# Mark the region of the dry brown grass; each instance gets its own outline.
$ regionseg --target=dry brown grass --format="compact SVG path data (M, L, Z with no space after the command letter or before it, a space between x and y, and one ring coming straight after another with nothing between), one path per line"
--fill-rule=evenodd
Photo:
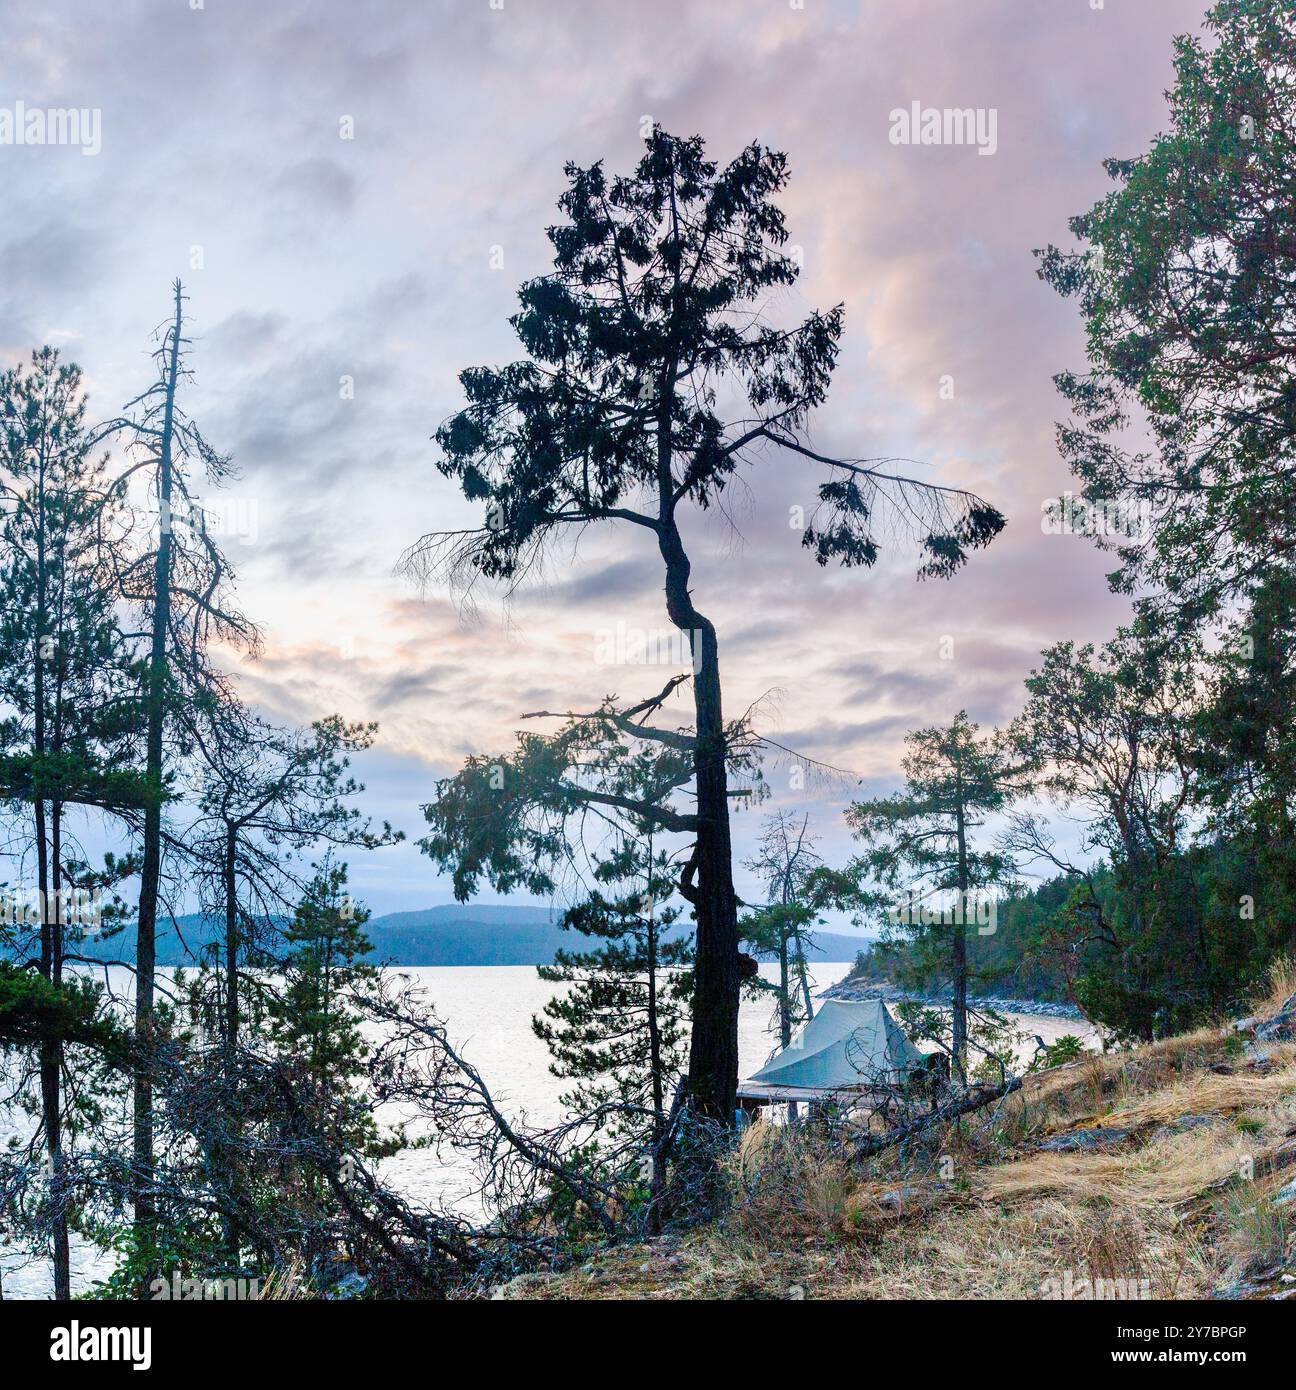
M1278 1183L1274 1182L1236 1190L1228 1194L1221 1206L1219 1247L1221 1256L1232 1275L1239 1277L1257 1276L1282 1259L1296 1237L1296 1216L1289 1207L1276 1207L1271 1200L1272 1190Z
M1031 1299L1043 1297L1048 1281L1065 1277L1146 1280L1153 1297L1189 1297L1208 1289L1215 1273L1193 1231L1175 1220L1167 1210L1149 1209L1135 1212L1101 1203L1080 1203L1049 1197L1005 1209L984 1203L969 1208L944 1211L923 1222L897 1228L893 1236L869 1250L831 1295L852 1298Z
M258 1296L260 1301L298 1301L311 1299L315 1297L301 1261L295 1260L285 1266L275 1267L265 1281Z
M1296 1045L1268 1046L1265 1066L1239 1056L1239 1041L1217 1025L1130 1051L1094 1056L1027 1079L1021 1091L994 1109L934 1137L923 1154L886 1151L861 1174L820 1134L759 1123L748 1129L728 1168L735 1204L726 1219L684 1239L610 1254L589 1271L528 1285L527 1297L668 1298L1038 1298L1060 1277L1145 1281L1151 1297L1194 1298L1292 1256L1296 1212L1274 1208L1268 1197L1283 1180L1276 1166L1296 1158ZM1112 1152L1037 1152L1040 1137L1098 1125L1130 1133ZM1277 964L1255 1013L1270 1014L1296 990L1296 961ZM1179 1129L1175 1123L1203 1115L1210 1121ZM904 1202L882 1200L901 1190Z
M1214 1285L1221 1272L1193 1228L1177 1221L1168 1210L1151 1207L1134 1213L1102 1204L1078 1204L1051 1197L1005 1209L984 1203L942 1208L921 1219L894 1223L880 1238L787 1241L726 1224L700 1232L676 1246L622 1252L606 1257L593 1273L583 1271L527 1288L527 1297L601 1299L867 1299L1037 1299L1046 1295L1049 1280L1098 1278L1145 1281L1151 1297L1200 1297Z
M1178 1205L1242 1170L1243 1159L1254 1158L1255 1145L1234 1132L1213 1128L1189 1131L1136 1149L1110 1153L1041 1153L988 1169L977 1176L976 1185L989 1199L1004 1201L1049 1194L1077 1201L1100 1201L1132 1207Z
M1267 1049L1273 1061L1273 1071L1261 1072L1247 1068L1226 1074L1202 1071L1189 1074L1151 1094L1135 1095L1116 1106L1106 1118L1112 1125L1137 1129L1151 1124L1164 1124L1185 1115L1228 1113L1249 1106L1266 1107L1279 1101L1296 1087L1296 1045L1269 1045Z
M839 1228L847 1215L847 1207L859 1179L837 1145L820 1135L771 1124L762 1119L747 1128L728 1166L729 1180L738 1197L733 1221L749 1231L760 1232L776 1227L788 1235L805 1235Z
M1257 1014L1275 1013L1296 991L1296 956L1283 956L1275 960L1270 967L1268 979L1269 992L1267 996L1257 1001L1255 1007Z

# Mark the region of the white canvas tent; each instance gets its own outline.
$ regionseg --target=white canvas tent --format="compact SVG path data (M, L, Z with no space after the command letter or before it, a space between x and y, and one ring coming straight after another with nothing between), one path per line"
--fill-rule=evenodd
M749 1104L822 1099L832 1094L898 1084L921 1060L921 1054L893 1019L882 1000L851 1001L830 999L823 1003L812 1020L801 1029L791 1042L748 1080L739 1084L738 1097Z

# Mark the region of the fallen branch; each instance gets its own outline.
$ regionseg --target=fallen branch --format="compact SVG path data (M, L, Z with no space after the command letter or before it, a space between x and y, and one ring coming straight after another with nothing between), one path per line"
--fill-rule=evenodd
M945 1122L982 1107L1019 1089L1022 1083L1021 1077L1010 1077L1003 1084L995 1086L975 1086L924 1116L905 1122L882 1134L859 1136L851 1141L852 1157L859 1159L869 1157Z

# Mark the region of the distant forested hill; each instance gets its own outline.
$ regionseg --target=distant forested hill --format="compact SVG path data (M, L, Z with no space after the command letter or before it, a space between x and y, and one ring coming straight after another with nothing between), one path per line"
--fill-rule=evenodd
M1054 962L1035 949L1042 925L1062 908L1075 882L1064 877L1057 877L1001 900L994 932L983 936L971 929L966 937L970 987L975 992L1045 1002L1059 1002L1066 998L1065 983ZM892 984L913 990L939 992L949 985L943 955L930 964L925 953L903 938L869 944L860 956L853 977L863 982ZM1105 890L1110 880L1110 871L1101 867L1094 872L1094 881Z
M515 905L448 905L372 918L365 929L375 949L375 961L404 966L460 966L531 965L551 963L558 948L582 949L582 938L559 927L560 913L557 909ZM178 919L176 925L158 920L157 961L163 967L193 966L205 944L220 939L223 922L191 913ZM88 940L76 948L76 953L101 962L128 962L134 959L134 926L105 941ZM814 960L828 962L852 961L867 943L862 937L820 932Z

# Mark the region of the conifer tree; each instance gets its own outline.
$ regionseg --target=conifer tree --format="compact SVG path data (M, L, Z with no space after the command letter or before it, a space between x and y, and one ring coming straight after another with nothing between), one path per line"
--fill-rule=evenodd
M594 873L598 886L564 915L563 927L600 943L595 950L558 952L552 965L537 967L541 979L571 987L550 1000L532 1026L551 1051L553 1074L578 1083L562 1100L571 1110L585 1114L610 1104L646 1112L635 1116L624 1112L617 1127L657 1140L664 1124L674 1084L683 1069L691 979L692 943L688 932L674 929L682 910L671 904L678 873L665 852L654 850L652 840L628 836L599 861Z
M140 784L119 766L130 761L129 654L116 620L114 578L122 539L120 518L106 481L103 461L94 457L79 369L46 347L33 353L30 366L0 374L0 707L0 792L21 819L29 817L35 876L13 885L3 915L12 928L31 912L38 929L38 971L56 992L63 988L65 960L85 931L102 928L99 898L135 866L110 858L102 872L93 874L78 856L75 816L87 808L113 813L138 804ZM48 1033L39 1044L41 1107L49 1179L55 1298L70 1297L68 1211L70 1183L63 1142L65 1115L63 1040Z
M1080 250L1045 249L1038 273L1061 294L1077 299L1086 330L1087 371L1062 371L1055 381L1072 414L1057 431L1062 453L1083 486L1084 497L1129 521L1097 539L1120 560L1112 581L1121 592L1147 592L1189 625L1224 610L1271 565L1287 564L1296 546L1296 516L1290 503L1296 476L1296 351L1291 332L1291 306L1296 290L1296 202L1291 193L1292 150L1296 147L1296 32L1290 0L1218 0L1207 13L1204 33L1175 38L1168 124L1144 153L1104 161L1114 188L1069 224Z
M864 892L864 901L887 908L889 924L923 949L926 965L943 958L949 973L952 1016L950 1053L953 1076L963 1086L968 1078L967 935L980 929L989 893L1008 882L1012 862L997 849L977 849L973 838L987 816L1004 809L1013 794L1012 770L1006 754L994 738L984 738L962 710L949 726L922 729L907 735L904 763L905 788L893 796L854 803L847 812L848 824L867 848L847 869L847 877L879 887Z
M149 541L121 572L121 595L144 619L148 646L141 657L140 723L144 731L143 770L148 790L141 826L141 858L135 958L135 1026L139 1057L133 1095L133 1173L137 1244L142 1253L150 1249L155 1218L151 1190L154 1159L153 1095L148 1056L155 1039L156 935L165 844L163 812L178 755L188 751L184 731L204 708L218 708L231 702L224 680L207 658L213 640L249 649L257 644L255 629L231 605L228 592L233 575L194 488L197 469L214 485L231 476L230 459L214 450L182 407L182 388L189 378L183 287L174 282L172 318L161 328L154 358L158 378L104 429L130 456L114 483L124 496L137 476L147 482L153 507Z
M776 987L778 1029L781 1047L789 1046L795 1026L814 1017L807 956L811 946L810 929L820 915L810 889L814 873L821 862L813 838L808 833L808 815L798 819L782 809L765 820L758 852L745 866L761 877L767 888L767 903L752 910L742 923L742 936L758 954L772 956L779 963L779 981Z
M412 548L405 562L421 579L449 573L469 586L480 577L517 584L563 532L597 523L618 524L647 543L660 559L667 615L689 644L692 657L694 848L685 873L697 924L689 1083L694 1113L726 1126L734 1122L739 994L743 975L731 857L729 765L716 625L701 606L685 535L690 514L713 507L742 470L775 453L812 471L817 508L810 508L802 540L819 565L872 566L883 516L910 531L922 549L921 576L949 576L1002 529L1003 516L973 494L900 476L885 461L827 456L804 437L808 417L826 398L845 321L841 305L787 327L768 321L765 300L796 282L798 262L784 251L788 232L776 198L789 180L786 156L753 143L724 167L707 158L702 138L679 138L655 126L632 173L610 177L601 164L568 167L561 222L547 230L555 251L553 272L522 285L513 324L527 357L503 368L469 368L460 377L468 403L438 430L439 468L487 511L480 528L430 534ZM728 419L718 411L721 400L739 402Z

